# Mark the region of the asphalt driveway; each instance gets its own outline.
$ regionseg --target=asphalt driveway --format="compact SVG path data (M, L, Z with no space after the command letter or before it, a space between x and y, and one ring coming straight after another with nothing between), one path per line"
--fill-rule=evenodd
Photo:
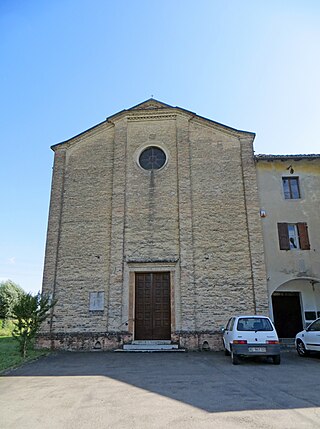
M48 356L0 377L0 429L29 429L136 428L225 428L320 428L320 357L301 358L294 352L282 352L282 365L276 366L266 361L245 360L238 366L233 366L228 358L222 353L203 352L199 353L94 353L64 353Z

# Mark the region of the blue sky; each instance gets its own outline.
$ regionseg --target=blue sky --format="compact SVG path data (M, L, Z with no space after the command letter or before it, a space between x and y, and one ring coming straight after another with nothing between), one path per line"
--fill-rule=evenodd
M37 292L41 285L53 156L50 146L67 139L95 125L114 113L139 103L153 96L160 101L187 109L226 125L256 133L255 153L320 153L318 126L320 115L320 2L308 0L197 0L147 0L116 0L0 0L0 120L1 124L0 215L0 280L11 279L28 291Z

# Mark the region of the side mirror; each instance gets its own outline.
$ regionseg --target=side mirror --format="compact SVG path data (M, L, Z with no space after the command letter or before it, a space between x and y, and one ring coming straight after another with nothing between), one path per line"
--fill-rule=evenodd
M223 333L226 331L225 327L221 326L220 328L220 332Z

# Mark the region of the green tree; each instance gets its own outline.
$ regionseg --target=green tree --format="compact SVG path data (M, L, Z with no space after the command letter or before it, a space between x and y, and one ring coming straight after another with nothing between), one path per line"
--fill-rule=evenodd
M3 326L5 323L5 321L13 317L13 307L18 301L21 296L25 294L24 290L18 285L11 280L7 280L0 283L0 319L3 319Z
M33 346L35 338L40 329L41 324L50 316L49 310L54 306L55 302L50 302L50 298L39 293L34 296L30 293L22 295L14 306L13 309L14 318L17 320L14 322L15 326L13 332L13 336L19 343L20 351L22 356L26 357L28 349Z

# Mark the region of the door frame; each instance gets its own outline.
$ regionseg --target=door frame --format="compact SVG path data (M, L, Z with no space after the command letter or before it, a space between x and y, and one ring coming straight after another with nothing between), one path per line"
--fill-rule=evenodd
M171 326L171 338L176 329L176 309L177 299L176 301L177 292L178 278L177 261L172 262L154 262L150 263L136 262L131 262L127 263L127 268L126 273L128 288L128 306L123 313L128 315L127 324L129 333L133 335L133 341L135 338L135 325L134 321L135 313L135 273L158 272L170 272L170 302L171 310L170 308Z

